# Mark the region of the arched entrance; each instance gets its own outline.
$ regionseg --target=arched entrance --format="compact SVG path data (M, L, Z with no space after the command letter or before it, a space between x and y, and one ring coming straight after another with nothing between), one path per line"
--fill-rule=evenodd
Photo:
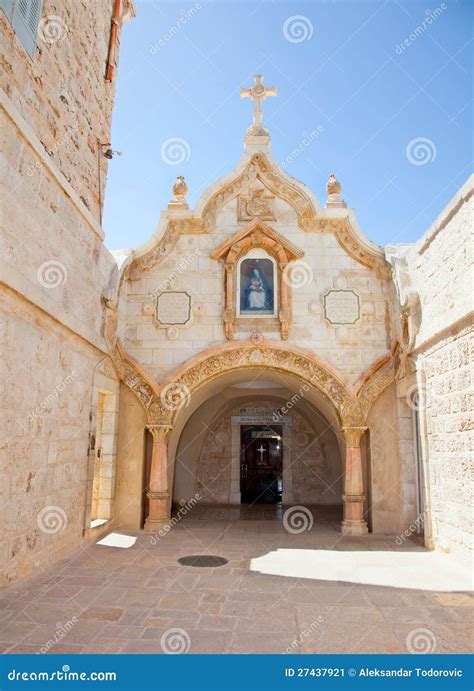
M150 479L149 512L144 528L149 531L159 530L170 517L171 493L176 461L181 434L193 414L219 391L268 374L280 381L293 396L299 396L323 414L339 440L344 455L343 472L343 498L344 518L342 522L343 532L349 535L364 535L368 530L363 514L364 492L360 445L360 440L365 429L355 389L342 380L328 365L302 349L286 347L279 343L268 343L261 339L234 343L210 349L190 360L170 375L157 391L157 396L148 406L149 428L153 436L153 448Z
M325 415L305 398L305 389L292 392L282 378L257 370L251 372L251 379L234 379L201 405L190 417L182 430L175 455L172 500L175 505L184 505L199 497L200 504L240 505L273 504L315 506L330 506L342 512L343 445Z

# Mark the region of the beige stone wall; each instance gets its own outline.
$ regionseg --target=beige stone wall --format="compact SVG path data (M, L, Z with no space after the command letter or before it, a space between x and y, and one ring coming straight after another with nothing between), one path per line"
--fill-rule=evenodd
M417 320L419 327L411 360L413 372L408 374L398 385L409 405L415 391L419 392L420 444L420 460L424 476L422 491L425 507L425 532L428 546L456 552L465 558L472 548L472 484L471 477L474 439L472 429L474 411L472 371L472 277L472 223L474 207L474 179L472 176L448 205L434 224L416 244L404 251L408 277L400 288L415 291L419 296L420 309Z
M145 426L147 421L145 411L135 394L122 384L120 391L120 407L118 429L117 471L116 492L114 510L114 519L116 525L127 528L138 529L142 527L143 515L142 516L144 498L143 491L145 484L145 441L146 437Z
M2 157L0 238L2 385L0 406L2 420L0 470L2 478L0 560L5 583L11 582L80 545L92 514L95 438L98 399L103 392L113 407L104 412L103 460L97 498L101 514L111 513L115 482L115 456L118 377L107 355L109 347L103 336L104 314L101 298L117 269L113 258L103 245L103 233L99 223L97 138L108 142L114 84L105 84L104 75L113 3L53 2L45 1L42 16L55 15L61 17L68 29L63 39L40 47L33 60L25 53L0 10L0 49L3 69L0 79L0 130ZM106 160L101 157L101 171L105 182Z
M17 39L4 15L0 9L0 51L2 67L0 74L0 87L36 133L46 152L75 190L95 219L99 220L99 200L97 140L103 143L110 141L110 125L116 82L106 83L104 79L113 5L113 0L102 0L95 2L44 0L42 18L51 16L61 18L56 23L58 40L48 44L39 37L35 60L31 60ZM28 175L33 179L37 171L37 162L27 162ZM107 168L107 161L101 155L102 182L104 185Z
M410 278L410 288L419 294L421 307L420 326L416 339L415 348L424 347L432 338L438 338L441 333L448 330L460 320L464 319L473 309L472 287L473 283L473 248L472 237L474 206L473 190L474 186L474 175L455 196L432 226L407 254L407 261Z
M104 311L101 302L101 294L108 284L116 263L103 245L98 228L80 201L69 195L72 190L60 172L54 176L48 162L43 162L38 152L38 141L9 105L8 115L3 111L2 136L5 143L2 162L6 175L1 191L2 216L0 221L2 314L3 391L1 405L9 419L12 415L17 418L16 431L2 434L3 447L2 472L6 474L16 459L19 447L24 462L16 466L16 494L7 489L3 511L18 518L17 527L5 542L2 556L7 562L7 579L14 579L32 568L32 557L38 563L46 562L59 552L77 545L86 526L87 485L89 476L88 444L90 428L94 418L94 370L108 349L103 336ZM41 534L39 542L33 536L38 534L37 516L40 509L50 505L62 506L67 514L68 528L62 533ZM45 479L44 490L36 481L27 492L29 473L41 473ZM49 466L51 453L71 470L67 471ZM22 423L35 410L33 427L25 430ZM63 392L63 383L74 375L72 386ZM36 173L31 177L27 172L34 164ZM106 391L115 391L116 383L106 387ZM30 544L26 553L20 550Z
M231 410L223 415L207 430L202 447L198 452L198 458L194 491L201 497L203 502L210 503L229 503L231 488L232 451L231 428Z
M97 349L61 325L30 302L19 297L11 289L4 287L0 294L1 346L3 355L0 427L1 448L0 465L2 493L0 507L1 538L0 567L4 585L54 560L80 544L87 521L87 505L91 502L92 478L89 457L91 445L91 423L94 418L93 391L92 383L94 370L103 357ZM110 362L106 372L101 372L95 380L101 390L118 393L118 382Z
M398 534L402 528L402 505L399 452L398 447L399 432L396 412L395 387L391 386L385 390L377 400L369 413L368 422L370 446L370 485L367 489L372 531L376 533Z
M397 421L399 470L400 474L400 522L403 530L409 529L411 533L415 525L415 532L422 532L422 524L418 525L417 518L419 514L419 505L418 494L422 491L423 477L418 478L418 460L414 410L407 395L407 384L409 390L413 391L416 387L411 376L395 384L395 389L396 400L395 413Z
M185 425L179 438L176 442L175 460L172 477L173 497L173 502L187 501L194 496L196 479L198 472L198 467L200 452L202 448L208 427L216 422L227 402L220 394L206 400L202 408L192 415Z

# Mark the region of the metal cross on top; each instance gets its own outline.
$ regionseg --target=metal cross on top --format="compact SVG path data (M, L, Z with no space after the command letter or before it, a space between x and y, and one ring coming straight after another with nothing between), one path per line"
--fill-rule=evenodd
M267 87L263 84L263 75L254 75L255 84L250 88L240 88L240 94L242 98L249 97L254 102L253 115L253 125L251 129L257 133L266 131L262 124L263 114L261 103L269 96L276 96L277 92L275 86Z

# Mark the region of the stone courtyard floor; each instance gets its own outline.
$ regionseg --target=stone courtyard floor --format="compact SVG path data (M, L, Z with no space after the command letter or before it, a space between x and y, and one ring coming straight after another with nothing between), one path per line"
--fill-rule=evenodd
M206 653L397 653L415 652L462 653L471 652L473 599L469 592L469 571L451 556L430 552L408 538L399 546L394 536L341 537L338 517L330 511L313 511L313 529L297 534L286 531L277 508L261 506L250 509L197 506L158 541L145 532L116 530L103 541L83 547L46 570L0 593L0 650L4 653L154 653L173 652ZM200 554L224 557L228 563L212 569L181 565L176 560L181 557Z

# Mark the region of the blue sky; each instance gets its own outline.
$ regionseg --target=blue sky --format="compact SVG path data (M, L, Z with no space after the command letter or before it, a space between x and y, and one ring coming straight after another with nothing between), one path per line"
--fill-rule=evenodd
M176 175L184 175L190 189L188 201L192 207L204 189L235 166L242 153L244 131L251 123L251 102L238 96L240 87L252 85L252 74L263 73L266 85L276 85L279 95L264 102L264 122L271 132L273 156L289 173L305 182L323 205L328 174L336 171L348 206L355 208L361 229L376 244L412 242L421 236L472 171L472 2L427 0L423 2L330 0L315 2L254 1L174 2L135 0L137 17L123 28L111 146L124 154L110 161L105 202L104 226L109 249L141 246L155 231L161 209L166 207ZM175 148L166 142L179 139Z

